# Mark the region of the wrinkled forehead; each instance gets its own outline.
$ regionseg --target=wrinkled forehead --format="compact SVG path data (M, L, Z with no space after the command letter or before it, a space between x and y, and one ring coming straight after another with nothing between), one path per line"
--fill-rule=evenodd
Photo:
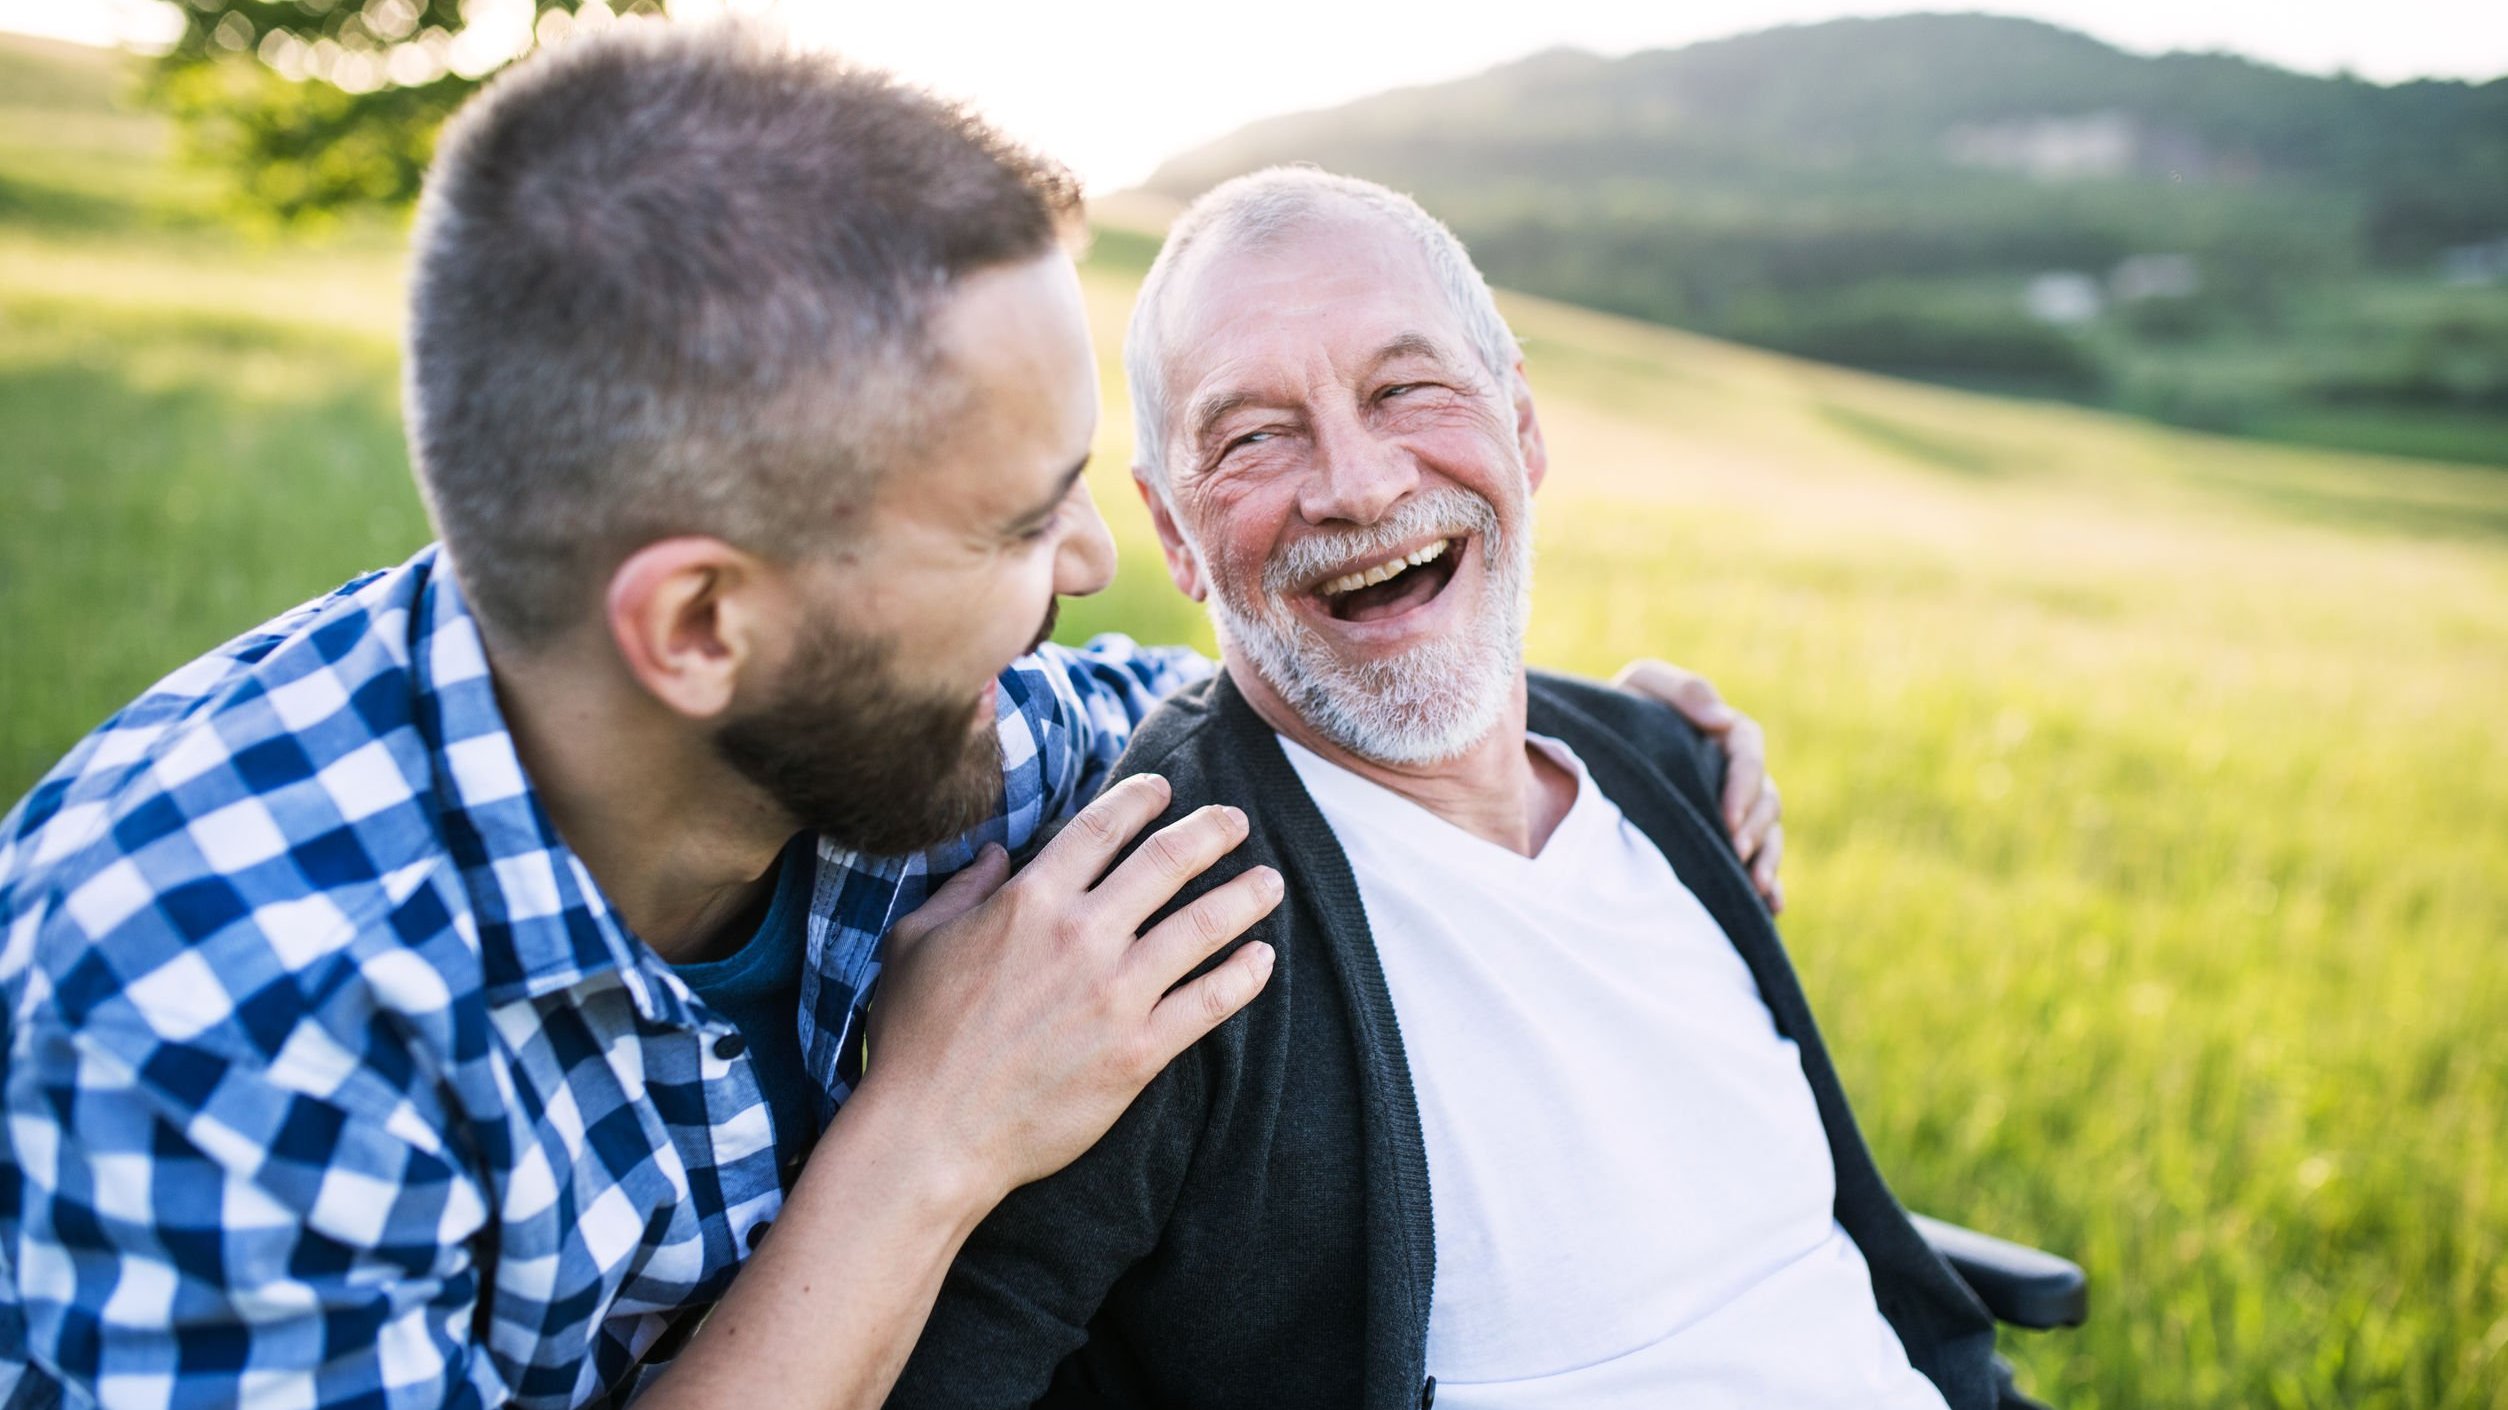
M1461 320L1415 239L1383 218L1357 210L1312 216L1285 230L1233 238L1192 251L1163 310L1167 392L1172 399L1194 395L1215 377L1238 379L1305 367L1351 364L1402 338L1422 339L1449 360L1468 360L1470 345Z

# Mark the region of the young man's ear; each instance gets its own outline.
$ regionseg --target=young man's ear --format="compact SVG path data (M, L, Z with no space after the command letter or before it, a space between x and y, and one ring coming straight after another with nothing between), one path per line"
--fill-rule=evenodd
M1519 356L1512 366L1509 382L1519 449L1527 474L1527 491L1537 490L1546 476L1547 466L1546 442L1538 418L1523 361Z
M1180 591L1198 604L1206 599L1207 587L1200 559L1175 522L1172 508L1155 484L1146 468L1136 464L1133 470L1136 485L1151 516L1172 581Z
M766 644L770 583L760 561L720 540L700 535L654 541L632 554L612 573L604 603L606 624L628 672L655 700L690 720L711 720L730 708L744 671L754 671Z

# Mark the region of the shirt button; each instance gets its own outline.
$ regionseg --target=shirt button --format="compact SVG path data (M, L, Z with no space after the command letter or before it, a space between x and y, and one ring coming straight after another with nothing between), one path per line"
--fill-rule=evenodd
M718 1037L712 1046L712 1051L715 1057L727 1061L737 1058L746 1048L745 1040L739 1033L729 1033Z
M764 1240L773 1222L773 1220L762 1220L750 1227L745 1236L746 1245L752 1251L756 1250Z
M1419 1399L1420 1410L1430 1410L1436 1399L1436 1381L1433 1375L1426 1378L1422 1386Z

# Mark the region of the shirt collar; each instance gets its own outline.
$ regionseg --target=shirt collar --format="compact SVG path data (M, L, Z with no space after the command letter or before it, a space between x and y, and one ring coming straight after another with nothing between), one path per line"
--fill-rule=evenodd
M690 1019L678 986L661 982L647 946L627 931L579 858L560 837L523 769L499 705L478 625L440 548L432 545L411 561L421 580L411 617L409 638L420 720L433 767L439 828L471 903L482 958L484 995L492 1006L532 998L614 973L643 1017L653 1021L684 1022Z

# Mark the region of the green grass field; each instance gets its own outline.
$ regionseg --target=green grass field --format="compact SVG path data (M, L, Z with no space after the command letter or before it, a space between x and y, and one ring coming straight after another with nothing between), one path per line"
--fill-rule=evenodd
M1552 444L1532 651L1541 663L1597 673L1644 652L1700 667L1768 725L1789 810L1789 938L1881 1160L1911 1205L2072 1254L2094 1274L2095 1319L2081 1332L2007 1338L2030 1383L2061 1407L2508 1407L2508 473L2212 440L2062 407L1991 399L1834 371L1547 304L1512 302ZM350 233L320 247L249 244L198 225L154 123L110 105L117 70L100 56L13 42L0 49L0 797L15 797L77 736L160 673L293 602L415 549L428 534L406 474L395 409L396 232ZM1125 549L1115 590L1066 610L1067 630L1207 641L1197 616L1166 584L1126 473L1128 424L1112 359L1143 242L1106 238L1088 268L1109 385L1096 487Z

